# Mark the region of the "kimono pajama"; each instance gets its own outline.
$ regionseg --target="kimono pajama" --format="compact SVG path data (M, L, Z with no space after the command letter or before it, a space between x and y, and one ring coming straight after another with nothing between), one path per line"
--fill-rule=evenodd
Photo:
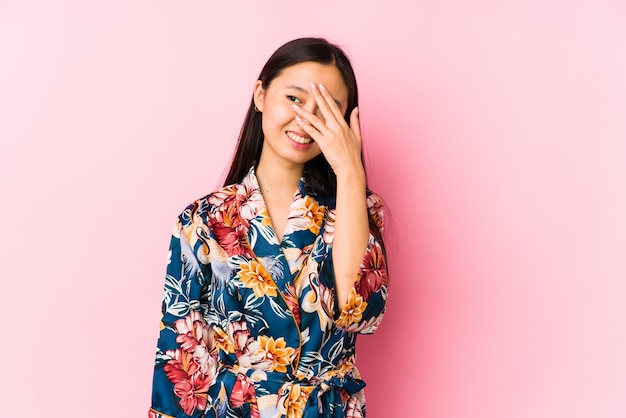
M149 412L149 418L188 417L365 417L364 383L354 365L357 333L373 333L382 319L387 299L387 272L379 235L372 231L353 287L343 310L338 310L335 298L332 248L335 219L335 199L311 194L302 178L294 195L283 237L280 243L270 220L253 168L239 184L225 187L195 202L186 208L178 218L171 241L153 383L152 407ZM379 197L371 192L367 198L368 213L381 232L383 227L383 206Z

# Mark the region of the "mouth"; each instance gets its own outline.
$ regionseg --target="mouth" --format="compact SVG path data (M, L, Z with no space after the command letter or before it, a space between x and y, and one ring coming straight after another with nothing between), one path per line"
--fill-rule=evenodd
M306 135L303 136L292 131L287 131L286 134L290 139L300 144L306 145L311 143L314 142L312 138L310 136Z

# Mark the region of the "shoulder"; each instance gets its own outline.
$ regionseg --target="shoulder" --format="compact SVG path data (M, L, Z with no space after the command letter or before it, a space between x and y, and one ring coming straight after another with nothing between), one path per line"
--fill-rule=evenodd
M217 212L228 211L235 207L240 184L233 184L222 187L196 200L186 206L180 214L178 218L184 228L191 226L199 221L202 221L207 224L211 215Z

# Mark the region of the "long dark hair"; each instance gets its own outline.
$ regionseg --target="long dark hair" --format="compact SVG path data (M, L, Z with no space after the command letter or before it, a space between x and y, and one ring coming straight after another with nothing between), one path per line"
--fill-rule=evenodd
M358 90L356 80L352 66L345 53L337 46L322 38L300 38L288 42L277 49L265 64L258 78L262 83L263 88L267 89L274 78L280 75L285 68L303 62L314 62L326 65L335 65L340 72L347 87L348 93L347 109L344 117L348 124L351 112L358 104ZM251 167L259 161L264 139L262 128L262 113L255 111L254 96L249 106L239 137L236 150L228 173L223 186L241 182ZM303 176L312 192L319 195L335 197L336 191L336 176L324 156L321 154L305 163Z

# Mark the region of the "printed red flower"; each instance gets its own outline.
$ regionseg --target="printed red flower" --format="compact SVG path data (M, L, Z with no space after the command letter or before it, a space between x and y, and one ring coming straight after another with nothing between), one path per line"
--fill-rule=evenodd
M224 188L216 192L209 196L208 200L210 204L218 208L223 209L227 209L231 208L236 205L235 201L237 197L237 186L232 186L227 188Z
M228 334L234 342L234 349L239 353L246 351L248 346L253 340L251 333L247 325L247 321L233 321L228 323Z
M294 317L295 322L299 325L301 320L300 305L298 299L296 295L296 288L291 284L287 286L287 292L284 293L284 299L286 303Z
M356 285L357 292L362 296L364 300L369 300L371 294L377 292L388 283L388 279L384 257L381 248L377 245L370 245L369 249L366 254L361 264L360 268L361 278Z
M208 391L210 385L210 381L205 375L197 375L191 376L189 380L182 380L174 385L174 392L180 399L180 404L184 412L189 415L193 414L195 410L203 411L206 410L207 405Z
M253 381L243 374L238 374L229 399L231 407L237 408L245 403L248 403L250 407L250 414L251 418L260 418L260 415L257 403L256 394Z
M235 354L239 365L243 367L269 371L272 365L271 361L265 359L264 353L259 351L259 342L253 338L247 325L246 321L235 321L228 324L228 336L233 341Z
M252 252L248 247L246 234L244 228L235 226L230 226L223 222L219 222L216 218L210 218L211 229L216 239L229 256L242 255L246 256L248 258L253 258L254 256Z
M166 353L174 358L163 367L167 377L174 386L174 392L180 399L179 403L186 414L191 415L196 410L205 411L207 404L207 395L213 376L203 374L199 369L198 365L194 359L192 354L178 349L174 350L168 350Z
M165 352L173 358L169 360L164 367L164 370L170 382L175 383L182 380L188 379L190 375L194 374L199 368L191 353L188 353L179 349L174 350L168 350Z
M204 319L199 311L191 311L189 315L182 319L176 321L175 326L178 333L176 340L184 351L189 352L194 352L196 348L200 343L208 346L210 341L208 328Z

